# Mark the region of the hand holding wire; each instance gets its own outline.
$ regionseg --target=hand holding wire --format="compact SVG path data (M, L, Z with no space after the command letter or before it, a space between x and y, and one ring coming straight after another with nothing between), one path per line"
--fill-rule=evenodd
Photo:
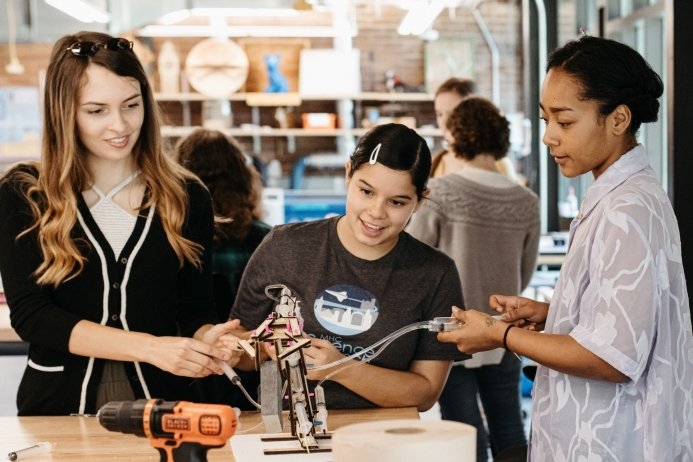
M530 330L539 331L543 330L548 313L549 304L544 302L539 302L525 297L497 295L491 295L489 299L489 304L490 308L500 313L499 319L505 322L511 323L516 326Z
M494 349L502 347L502 341L507 325L491 316L473 309L463 310L453 310L453 317L462 325L461 328L450 331L445 331L438 333L437 337L439 341L446 343L454 343L460 351L470 354Z

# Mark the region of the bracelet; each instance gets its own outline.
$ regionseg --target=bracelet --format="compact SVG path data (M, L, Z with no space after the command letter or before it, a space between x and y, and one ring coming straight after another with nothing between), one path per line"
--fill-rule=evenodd
M503 336L503 348L509 351L510 351L507 346L507 337L509 332L511 328L516 327L512 324L510 324L506 329Z

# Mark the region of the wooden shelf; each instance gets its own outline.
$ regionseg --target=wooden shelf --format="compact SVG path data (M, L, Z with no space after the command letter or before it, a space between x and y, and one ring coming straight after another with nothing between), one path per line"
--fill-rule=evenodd
M277 97L283 99L289 97L293 97L305 101L335 101L342 100L365 101L402 102L420 102L433 101L434 95L426 93L399 93L377 92L364 92L353 95L303 95L296 93L277 94ZM207 96L197 93L155 93L155 100L160 101L180 102L193 101L216 101L220 100L237 101L246 101L258 98L265 100L271 97L266 93L241 93L232 94L224 98L212 97Z
M183 117L181 126L164 126L161 131L163 136L171 138L184 137L201 127L191 124L191 102L222 101L238 102L246 107L242 110L250 109L252 123L220 130L226 135L236 138L253 138L253 152L261 151L261 140L271 138L287 138L289 151L294 153L296 138L338 138L361 137L367 132L368 128L328 128L322 129L300 128L272 128L265 126L268 122L261 119L262 108L285 107L298 107L307 102L321 102L332 103L340 101L349 101L353 103L352 113L359 123L362 118L362 102L399 103L427 103L432 105L434 95L426 93L361 92L357 94L331 95L307 95L294 92L283 93L243 92L231 94L224 98L210 97L194 92L182 92L180 93L155 93L155 99L160 102L181 103ZM442 137L442 131L432 126L416 129L421 136L432 137ZM332 112L336 109L332 107L328 112Z
M434 98L434 94L424 93L400 93L378 92L364 92L349 98L355 100L360 100L392 102L424 102L428 101L433 102Z
M237 128L219 130L228 136L239 137L286 137L290 136L299 137L326 137L349 136L360 137L369 130L365 128L347 129L311 129L293 128L289 129L271 128L257 128L251 129ZM166 137L185 137L201 126L164 126L162 129L162 135ZM422 128L415 130L422 136L442 136L442 131L435 128Z

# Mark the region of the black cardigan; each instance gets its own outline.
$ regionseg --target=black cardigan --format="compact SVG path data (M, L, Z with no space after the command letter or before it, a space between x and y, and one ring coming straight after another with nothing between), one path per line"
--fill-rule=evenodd
M109 326L161 336L192 336L202 325L219 322L215 314L210 268L213 216L210 197L205 188L195 181L186 182L189 204L183 235L204 247L202 271L186 262L181 269L174 251L168 241L155 206L141 212L131 236L117 259L90 213L81 195L77 195L79 219L72 232L72 237L87 260L83 270L77 277L61 284L56 288L38 285L32 275L42 260L35 231L16 239L17 235L34 221L16 176L9 173L0 183L0 269L13 327L22 339L30 343L28 364L19 387L17 402L20 415L63 415L73 413L94 413L96 393L103 366L103 360L69 354L68 343L73 328L82 318ZM136 398L159 398L168 400L195 399L191 379L164 372L148 363L124 363ZM24 166L23 171L37 172Z

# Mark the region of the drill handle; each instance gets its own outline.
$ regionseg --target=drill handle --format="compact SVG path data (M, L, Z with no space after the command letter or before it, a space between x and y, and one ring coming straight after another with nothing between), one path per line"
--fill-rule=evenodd
M182 442L177 448L169 447L156 447L160 454L160 462L207 462L207 451L211 448L198 443L188 442Z

